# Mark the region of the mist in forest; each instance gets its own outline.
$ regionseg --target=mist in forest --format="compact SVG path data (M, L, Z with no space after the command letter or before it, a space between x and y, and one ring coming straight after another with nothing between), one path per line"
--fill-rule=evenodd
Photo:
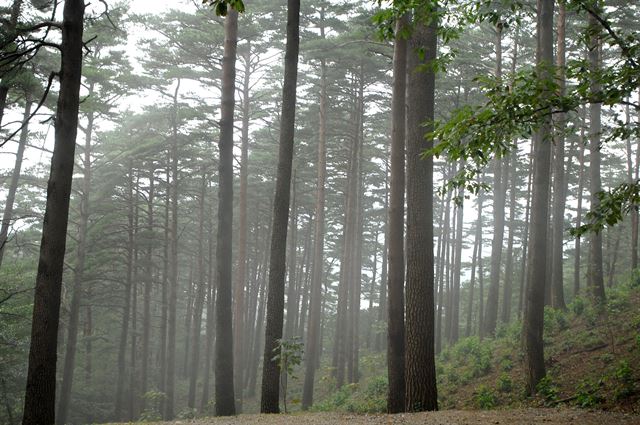
M326 412L356 414L355 421L385 421L387 417L359 415L444 411L439 423L485 420L464 410L499 410L489 422L532 423L535 416L559 424L567 414L580 424L640 422L640 272L638 268L638 209L640 197L640 5L616 0L462 0L442 1L301 0L98 0L1 0L0 5L0 389L0 424L38 425L168 421L246 414L314 413L285 416L291 423L340 422ZM236 423L260 423L265 417L242 415ZM406 415L406 420L424 424L427 417Z

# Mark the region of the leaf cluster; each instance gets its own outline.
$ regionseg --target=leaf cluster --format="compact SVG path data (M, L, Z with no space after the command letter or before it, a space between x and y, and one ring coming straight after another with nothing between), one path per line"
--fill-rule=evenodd
M207 4L213 7L217 16L226 16L228 12L228 8L230 7L237 11L237 12L242 13L245 11L245 6L243 0L203 0L202 4Z

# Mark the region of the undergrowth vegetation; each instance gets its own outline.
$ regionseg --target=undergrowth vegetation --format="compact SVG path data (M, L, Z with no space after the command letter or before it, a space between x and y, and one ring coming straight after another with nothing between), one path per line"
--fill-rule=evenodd
M523 373L523 354L521 350L521 322L517 320L499 327L495 338L482 340L476 336L464 338L454 345L444 348L437 357L437 370L440 409L482 409L569 405L584 408L640 412L640 312L635 307L640 301L640 274L636 273L625 282L608 290L606 305L596 306L586 297L576 297L565 311L546 308L544 319L545 357L547 365L547 377L540 382L537 394L532 397L526 394ZM332 390L331 369L325 367L318 394L323 394L314 409L320 411L340 411L358 413L380 413L385 411L387 386L385 357L380 354L363 355L360 383L347 385L338 390Z

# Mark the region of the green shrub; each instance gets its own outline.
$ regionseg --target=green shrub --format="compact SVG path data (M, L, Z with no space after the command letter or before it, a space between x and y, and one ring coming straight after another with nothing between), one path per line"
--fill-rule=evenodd
M164 392L156 391L147 391L143 396L144 401L145 400L146 409L141 413L139 420L145 422L151 422L160 421L162 417L160 410L160 406L162 401L166 399L166 395Z
M505 358L501 360L500 365L500 369L503 371L507 372L512 370L514 366L512 360L509 358Z
M497 388L500 392L507 393L511 392L513 388L513 384L510 376L506 373L502 373L499 377L496 384Z
M480 385L477 389L474 395L474 401L477 407L484 410L491 409L495 407L497 403L497 397L491 389L484 385Z
M614 396L616 400L618 400L626 398L633 394L635 388L633 373L628 361L622 360L614 373L616 383L616 387L614 392Z
M179 419L195 419L197 416L197 410L196 408L192 408L186 407L177 414L176 418Z
M558 388L553 382L550 376L547 375L539 382L536 388L537 393L548 403L554 402L558 400Z
M378 376L371 379L367 386L365 391L365 395L369 397L386 397L388 389L388 381L386 376Z
M561 310L555 309L551 307L547 306L544 311L544 333L552 333L560 331L567 329L569 324L565 313Z
M585 299L579 296L577 296L572 302L569 307L572 312L577 316L578 316L582 315L585 310L586 304L586 303Z
M588 379L580 382L577 387L576 402L577 405L584 408L589 408L596 407L604 401L603 397L599 394L600 388L603 383L602 381L594 382Z

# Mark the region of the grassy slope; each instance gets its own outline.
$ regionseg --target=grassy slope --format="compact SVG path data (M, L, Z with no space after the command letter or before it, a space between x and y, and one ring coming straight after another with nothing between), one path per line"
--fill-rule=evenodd
M500 328L496 339L480 341L477 337L466 338L441 353L438 360L438 377L440 405L442 409L476 409L571 406L636 413L640 412L640 285L628 284L609 290L607 306L599 311L583 299L578 299L571 304L567 313L548 309L545 313L545 340L548 377L540 386L540 394L534 398L525 397L522 362L523 356L520 347L520 323L516 322ZM332 410L369 413L384 411L386 391L384 356L378 355L365 355L362 359L363 378L361 384L348 386L338 391L323 390L327 383L319 383L317 410Z

